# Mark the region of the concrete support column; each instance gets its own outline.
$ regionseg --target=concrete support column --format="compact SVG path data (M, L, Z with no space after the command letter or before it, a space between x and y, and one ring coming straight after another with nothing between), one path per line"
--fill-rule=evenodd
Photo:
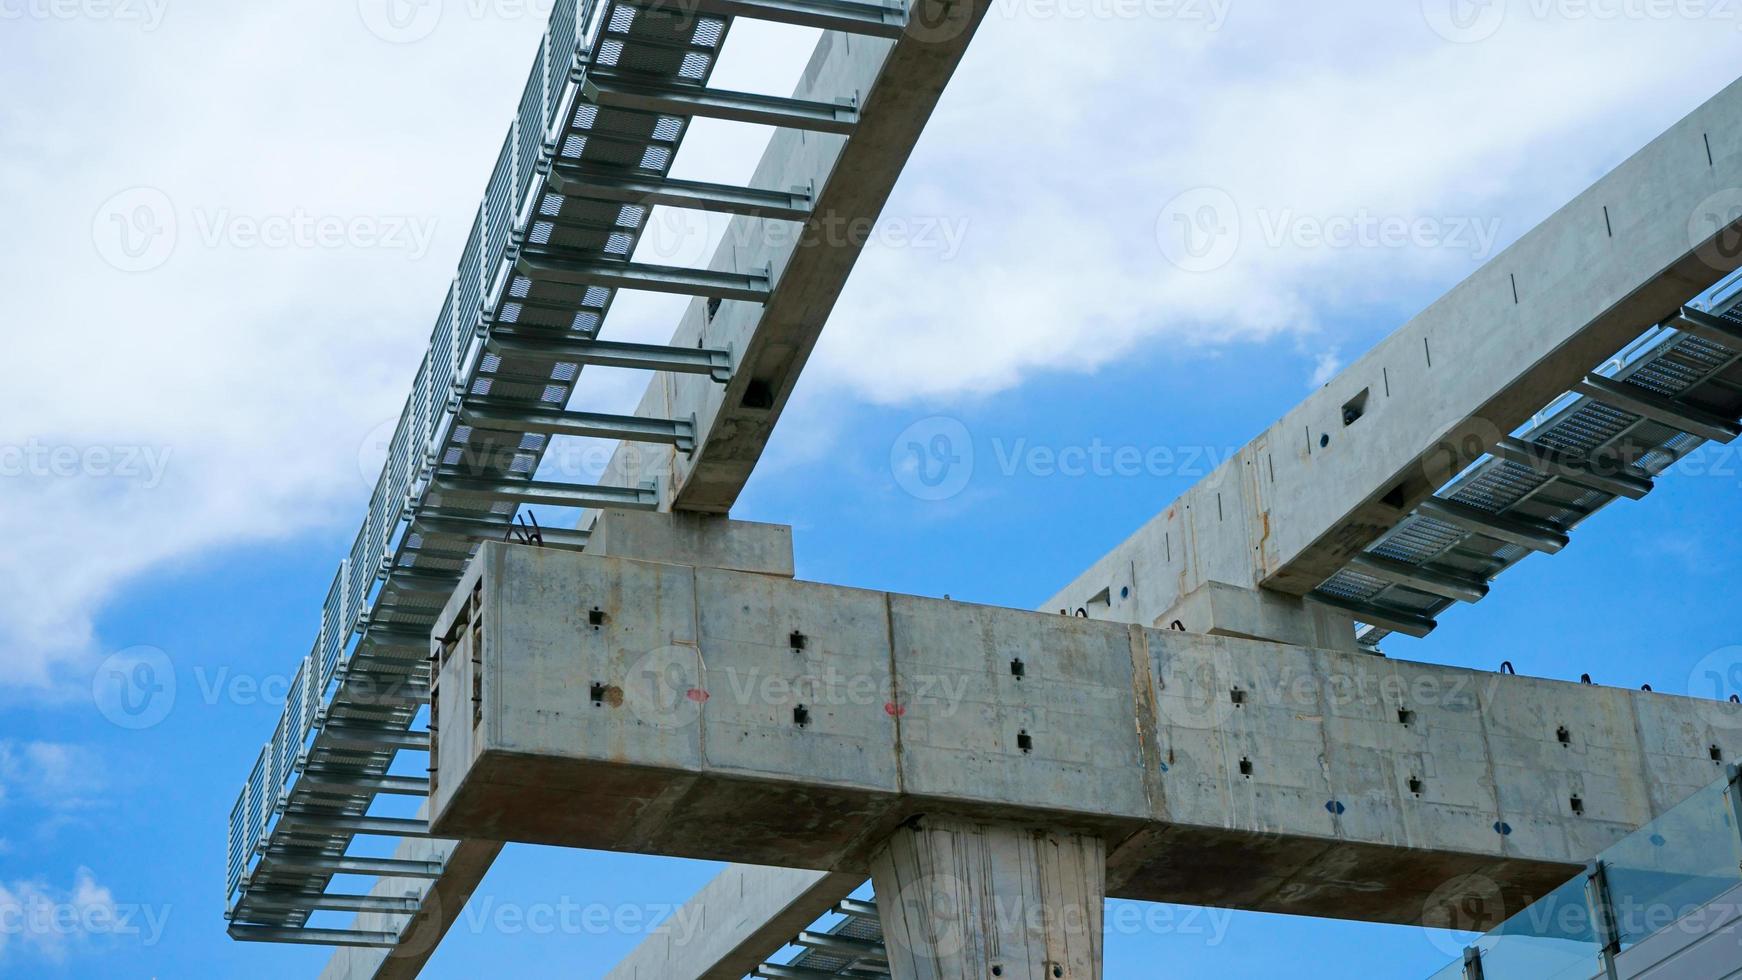
M1098 836L961 819L921 817L900 829L873 860L873 879L893 980L1101 980L1103 959L1103 909L1105 894L1105 842Z

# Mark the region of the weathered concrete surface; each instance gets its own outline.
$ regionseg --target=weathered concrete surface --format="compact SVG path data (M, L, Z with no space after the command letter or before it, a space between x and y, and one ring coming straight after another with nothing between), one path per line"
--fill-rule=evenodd
M697 924L698 928L679 930L659 929L605 976L605 980L674 980L679 977L706 980L739 980L760 965L769 951L778 948L849 895L863 882L862 876L757 866L734 866L726 869L692 898L670 921Z
M736 521L710 514L613 511L600 514L587 548L589 554L790 577L795 575L791 526Z
M483 618L475 646L447 649L439 674L434 827L439 833L867 874L872 853L910 817L940 813L1094 832L1109 842L1108 893L1117 897L1395 922L1417 922L1428 895L1459 875L1480 874L1497 883L1514 907L1571 877L1594 854L1711 781L1714 745L1729 759L1742 751L1742 709L1717 703L1185 633L711 571L490 544L475 563L444 620L458 622L463 597L478 595Z
M1098 835L1054 832L1006 824L927 817L903 825L873 858L872 872L893 980L965 980L990 976L1011 980L1101 980L1103 964L1103 913L1105 897L1105 843Z
M1182 598L1210 581L1304 596L1405 516L1438 487L1651 326L1664 321L1742 261L1731 197L1742 184L1742 82L1735 82L1354 363L1056 596L1045 608L1079 608L1110 587L1113 600L1095 616L1154 626ZM1359 418L1345 424L1345 408L1360 403Z

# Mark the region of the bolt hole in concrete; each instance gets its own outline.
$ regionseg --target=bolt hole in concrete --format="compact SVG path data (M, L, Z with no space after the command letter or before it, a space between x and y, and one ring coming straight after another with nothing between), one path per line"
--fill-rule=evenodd
M1715 763L1721 763L1723 760L1723 754L1720 747L1714 745L1710 747L1710 758Z
M1415 713L1406 709L1400 709L1398 712L1398 719L1401 724L1407 726L1412 724L1415 719Z
M794 721L797 726L801 728L807 727L810 720L810 716L807 708L803 705L798 705L794 710L793 715Z
M1412 794L1419 797L1423 791L1424 786L1422 781L1418 778L1411 778L1409 781L1409 789Z
M1584 803L1580 797L1575 796L1571 798L1570 804L1573 814L1578 815L1583 815L1584 811Z
M1240 689L1236 688L1231 690L1231 702L1238 706L1243 706L1245 702L1245 692Z
M1031 753L1033 746L1033 741L1026 729L1019 732L1017 743L1020 750L1025 754Z
M1019 658L1012 660L1010 667L1011 675L1019 680L1025 676L1025 663Z
M1322 434L1319 442L1320 448L1327 448L1330 442L1330 438L1329 434Z
M1253 763L1248 759L1243 758L1239 764L1239 771L1243 777L1250 778L1253 773Z
M991 972L994 977L1003 977L1003 968L1000 966L993 966Z
M791 648L795 651L802 651L806 649L808 639L802 632L794 631L790 635L789 640Z
M594 608L588 612L588 621L590 626L596 629L602 627L606 621L606 615L602 609Z
M1556 733L1557 739L1563 746L1571 744L1570 732L1563 726L1558 728Z

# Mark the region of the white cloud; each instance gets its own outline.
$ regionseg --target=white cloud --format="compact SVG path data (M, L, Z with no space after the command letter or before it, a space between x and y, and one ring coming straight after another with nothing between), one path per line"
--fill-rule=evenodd
M0 805L27 805L62 813L88 808L97 802L105 786L104 767L101 757L88 748L64 743L37 741L0 740Z
M1344 363L1337 348L1333 348L1318 354L1315 358L1314 368L1310 381L1310 387L1315 388L1325 385L1340 372Z
M1237 5L1220 33L1182 20L1066 20L1004 15L1015 0L999 0L890 205L889 214L966 217L970 232L955 262L920 249L872 248L861 264L818 350L815 382L879 401L944 400L1005 390L1040 372L1093 370L1133 351L1227 345L1287 335L1339 339L1338 313L1381 305L1402 320L1729 81L1742 35L1697 22L1543 22L1517 17L1485 44L1449 45L1429 30L1417 4L1378 0L1305 7L1285 3ZM1238 232L1199 256L1164 253L1156 225L1172 200L1185 197L1183 219ZM1420 219L1430 222L1399 247L1370 247L1362 229Z
M58 888L40 879L0 882L0 963L16 959L20 953L53 963L64 962L69 955L94 942L122 939L153 945L159 940L168 917L168 908L117 903L110 889L100 883L89 868L78 867L68 888Z
M0 250L8 300L0 462L16 467L0 504L0 685L48 687L91 663L94 616L121 585L187 557L321 527L355 527L371 485L367 442L398 413L542 26L538 5L452 4L427 40L395 45L370 34L353 3L272 7L193 0L171 6L155 31L115 21L10 23L0 37L0 87L32 95L0 102L0 195L14 204ZM1365 0L1322 6L1235 4L1215 33L1195 21L1042 17L1055 4L999 1L888 209L914 238L924 225L966 233L946 248L872 246L818 349L814 390L883 402L952 398L1009 389L1040 372L1092 370L1140 347L1200 349L1287 335L1322 351L1339 343L1338 312L1369 303L1421 306L1427 289L1475 263L1460 249L1336 249L1265 246L1259 215L1323 222L1365 208L1381 216L1501 217L1511 238L1713 91L1733 70L1738 35L1691 23L1513 24L1487 43L1454 47L1431 36L1415 4ZM1205 186L1224 190L1239 208L1244 242L1225 266L1193 274L1167 264L1156 236L1163 205L1182 191ZM738 26L719 82L770 92L806 55L806 34ZM686 177L725 179L745 174L762 136L699 127L679 164ZM672 302L624 299L609 329L616 338L664 339L676 316ZM138 205L103 214L105 201L136 187L157 195L159 223L130 224ZM605 378L588 407L632 406L640 386ZM385 221L433 234L425 254L384 230ZM284 596L307 605L311 637L323 583ZM336 243L307 240L303 220L336 227ZM291 248L249 244L274 230L290 235ZM101 637L111 649L158 638ZM125 229L137 254L115 250Z

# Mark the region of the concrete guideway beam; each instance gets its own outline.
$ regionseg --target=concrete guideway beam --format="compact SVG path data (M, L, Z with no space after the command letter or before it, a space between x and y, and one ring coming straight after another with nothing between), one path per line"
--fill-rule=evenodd
M1732 758L1742 749L1742 706L1063 617L846 589L778 578L489 544L456 595L477 598L485 623L475 650L445 652L436 687L441 726L432 801L435 833L869 874L874 853L916 814L944 814L1092 833L1108 842L1107 894L1114 897L1392 922L1420 922L1431 892L1464 874L1494 882L1512 911L1578 872L1585 860L1711 781L1711 746Z
M1732 212L1711 205L1742 184L1742 81L1714 97L1375 347L1055 597L1045 608L1077 608L1110 587L1132 589L1131 599L1095 614L1147 626L1160 622L1185 597L1209 581L1304 597L1430 497L1466 466L1498 447L1619 496L1638 498L1651 487L1632 473L1599 474L1578 463L1543 459L1501 441L1653 325L1665 323L1702 335L1735 338L1736 330L1712 317L1680 310L1742 261L1731 244L1738 229Z

